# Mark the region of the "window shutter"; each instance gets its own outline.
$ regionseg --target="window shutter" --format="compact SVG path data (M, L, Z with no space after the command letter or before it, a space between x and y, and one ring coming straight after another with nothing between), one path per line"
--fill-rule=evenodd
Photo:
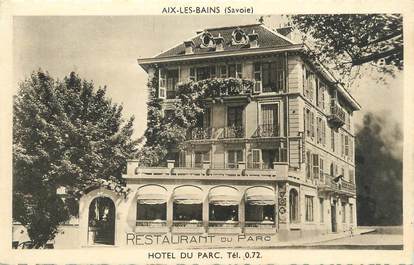
M252 154L252 167L255 168L261 168L261 150L259 149L253 149L251 150Z
M166 97L166 71L163 69L159 69L159 82L158 97L161 99L165 99Z
M196 77L195 68L191 67L193 68L190 68L189 78L190 80L195 81L196 79Z

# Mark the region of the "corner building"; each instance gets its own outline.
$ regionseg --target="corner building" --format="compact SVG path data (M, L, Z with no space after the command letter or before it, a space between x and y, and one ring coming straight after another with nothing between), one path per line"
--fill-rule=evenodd
M254 80L255 84L253 90L239 95L229 95L224 91L219 98L207 100L208 108L196 127L188 134L185 151L169 150L169 157L164 168L142 168L134 161L129 161L126 179L129 187L137 190L136 203L136 231L145 232L154 231L154 226L164 233L242 233L277 234L278 240L286 240L321 234L350 231L356 227L356 207L353 112L360 109L359 105L346 89L339 85L332 75L324 67L313 64L306 56L306 47L291 40L292 31L288 28L272 30L261 24L206 29L192 38L152 58L138 60L140 66L152 77L156 68L159 76L158 96L163 99L163 110L166 116L176 98L176 89L179 82L189 80L197 81L216 78L240 78Z
M168 159L158 167L141 167L137 161L128 160L127 173L123 176L132 192L126 199L102 188L88 193L81 199L79 225L82 245L106 244L121 245L126 244L126 233L133 233L135 237L141 235L231 235L235 236L258 235L270 236L272 241L285 241L331 233L349 233L356 228L356 205L353 113L361 107L345 88L341 86L323 66L314 64L306 55L306 45L292 41L290 27L273 30L261 24L205 29L194 37L152 58L138 59L138 63L148 74L150 81L154 76L159 76L157 94L162 101L162 111L166 116L176 100L177 86L180 82L236 78L253 80L253 88L235 95L224 90L214 99L205 98L207 107L203 117L199 117L197 127L188 132L184 151L169 150ZM106 226L98 226L94 219L101 219L102 213L112 217Z

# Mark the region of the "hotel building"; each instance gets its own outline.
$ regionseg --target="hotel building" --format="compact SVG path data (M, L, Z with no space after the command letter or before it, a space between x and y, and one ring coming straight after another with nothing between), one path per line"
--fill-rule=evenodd
M285 241L331 233L350 233L356 226L356 204L353 112L359 110L360 106L347 90L320 64L316 64L307 57L307 47L290 39L293 33L289 27L273 30L261 24L230 27L212 28L198 32L195 36L152 58L138 59L138 63L148 74L149 79L159 76L157 94L162 101L162 111L166 117L177 99L177 88L180 82L236 78L252 80L254 84L253 88L235 95L224 90L214 99L205 98L207 107L197 123L197 127L188 132L184 151L169 150L168 160L156 167L144 167L134 160L128 161L127 171L124 177L131 191L127 198L117 195L113 192L102 188L90 191L80 200L80 215L77 233L81 239L80 246L100 244L121 245L128 244L128 232L137 235L270 235L273 241ZM143 83L140 89L146 89Z

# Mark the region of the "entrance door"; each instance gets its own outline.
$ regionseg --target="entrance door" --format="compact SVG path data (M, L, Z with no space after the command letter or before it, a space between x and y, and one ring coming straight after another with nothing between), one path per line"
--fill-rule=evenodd
M337 232L337 228L336 213L336 200L335 202L334 200L333 205L331 205L331 220L332 228L332 232Z
M97 244L114 245L115 229L115 206L113 202L110 198L104 197L99 197L94 199L91 203L89 207L89 224L88 231L89 239L88 237L89 242L93 244Z

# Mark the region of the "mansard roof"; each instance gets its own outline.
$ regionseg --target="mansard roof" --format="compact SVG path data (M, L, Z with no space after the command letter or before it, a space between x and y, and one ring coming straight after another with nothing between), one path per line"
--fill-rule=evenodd
M250 48L248 44L240 44L236 45L232 43L233 33L237 28L243 30L246 35L256 33L258 36L258 48L268 48L286 46L295 44L290 40L276 31L268 28L262 24L249 24L251 25L246 25L214 28L208 28L200 32L194 37L187 41L193 41L194 45L193 54L217 53L214 48L202 48L200 36L204 32L208 32L214 37L218 37L219 35L224 39L223 46L223 51L240 51L247 50ZM157 58L185 55L185 46L183 42L174 47L155 56Z

